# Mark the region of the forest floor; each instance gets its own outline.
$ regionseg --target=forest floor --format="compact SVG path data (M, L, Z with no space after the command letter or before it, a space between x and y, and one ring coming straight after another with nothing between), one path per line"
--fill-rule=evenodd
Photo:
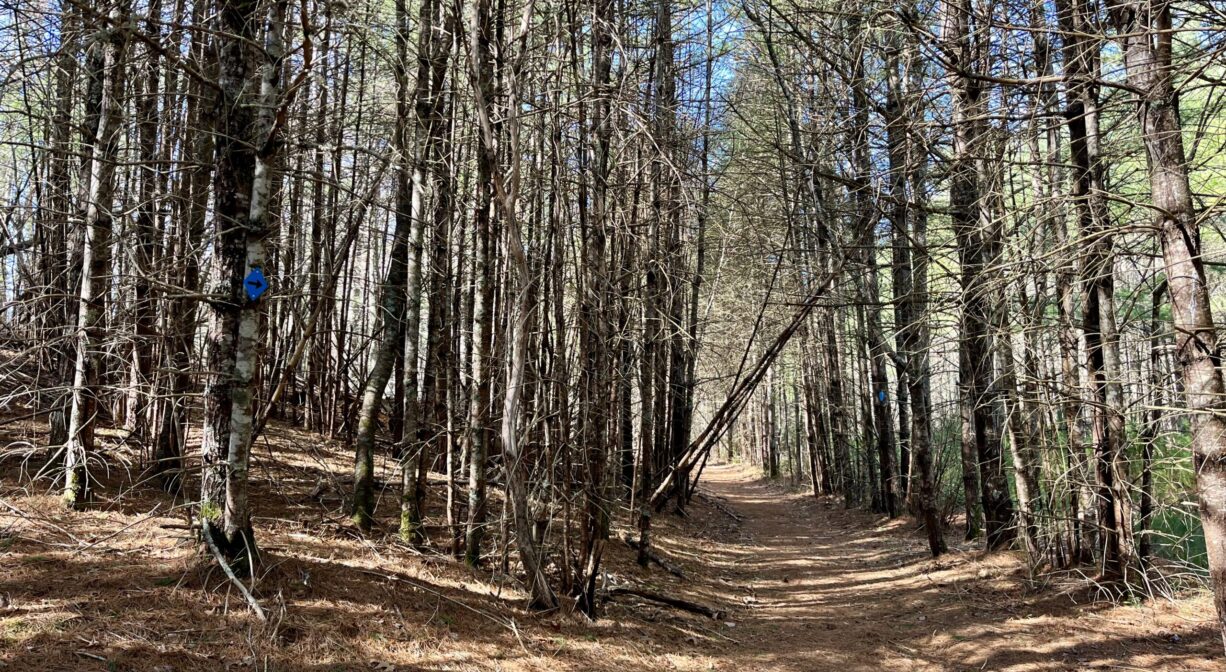
M634 564L634 551L611 539L604 562L612 585L631 585L719 608L727 614L719 621L623 594L609 599L599 621L589 623L568 600L559 614L527 614L515 579L499 572L497 552L486 568L472 571L440 550L417 551L395 542L394 486L384 492L381 525L366 539L354 533L343 516L349 455L344 447L299 430L271 426L255 452L252 487L256 530L266 557L255 591L270 620L260 624L220 572L203 559L184 524L186 505L137 480L136 472L114 467L98 486L98 503L82 513L63 511L42 481L31 481L19 447L35 445L36 427L10 424L0 438L10 457L0 459L0 670L121 670L160 672L196 670L278 671L557 670L630 672L637 670L809 671L1012 670L1221 670L1221 647L1211 624L1211 603L1203 594L1131 605L1092 602L1086 588L1061 589L1028 581L1020 555L984 554L952 540L953 552L934 562L912 522L853 511L761 479L748 467L710 467L688 516L655 518L655 548L683 577ZM110 465L136 464L137 458L112 435L106 454ZM385 483L393 479L391 463L383 463Z

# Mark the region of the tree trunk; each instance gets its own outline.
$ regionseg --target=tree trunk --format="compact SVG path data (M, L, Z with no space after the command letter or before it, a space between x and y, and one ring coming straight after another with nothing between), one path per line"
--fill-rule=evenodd
M1149 400L1148 408L1144 412L1144 419L1140 439L1142 451L1140 494L1138 522L1138 560L1144 569L1151 556L1152 542L1149 530L1153 523L1153 462L1162 416L1158 397L1162 382L1160 377L1162 339L1160 335L1162 327L1160 312L1166 285L1164 281L1153 290L1148 345L1149 354L1148 383L1153 396Z
M949 81L953 103L954 154L950 168L950 211L959 254L963 307L960 346L959 386L963 428L962 437L964 488L967 498L967 538L972 538L977 530L972 518L972 461L977 467L988 550L1002 549L1010 540L1012 508L1003 469L1000 435L996 421L996 397L992 375L991 298L986 268L996 260L996 247L985 224L979 171L975 164L984 151L981 126L988 95L983 81L970 75L983 66L987 50L978 21L972 34L972 3L968 0L946 0L940 45L951 62Z
M527 326L532 310L532 276L522 238L516 210L520 156L518 112L520 105L517 79L526 50L524 43L530 26L534 2L525 5L516 37L515 61L506 75L506 94L510 102L504 122L508 140L511 172L508 177L499 169L495 170L491 180L496 201L502 216L508 260L508 275L514 285L510 289L513 300L508 318L510 349L507 360L507 377L501 430L506 478L507 499L511 505L516 545L525 571L530 592L530 607L540 610L552 610L558 608L558 601L544 572L544 560L535 540L529 503L527 479L529 464L521 449L518 425L529 334ZM498 148L492 116L492 100L487 81L480 76L481 62L489 52L488 34L481 30L471 30L470 79L474 93L476 114L481 136L481 151L487 154L486 161L497 165ZM479 0L473 25L490 24L491 10L487 0Z
M411 273L418 281L415 290L420 291L419 254L410 255L410 244L421 238L421 220L413 217L413 185L410 178L412 155L409 139L411 103L406 69L408 33L408 20L405 0L396 0L396 43L397 116L394 139L401 158L396 173L397 182L395 224L385 281L380 289L380 305L382 324L374 361L363 391L355 444L353 522L364 532L369 532L374 518L374 457L376 428L385 390L399 356L403 356L404 348L406 307L409 303L408 286Z
M286 2L281 0L264 9L221 0L222 34L219 52L219 96L216 117L217 152L215 166L213 298L208 351L211 376L205 390L205 424L202 445L204 468L202 476L201 521L227 561L243 560L235 568L247 571L260 562L252 528L248 496L248 469L254 425L254 398L258 351L257 338L265 302L247 293L247 276L265 266L264 238L267 234L268 207L275 175L272 166L279 148L277 111L281 104L279 75L283 58Z
M172 331L168 348L171 367L169 397L164 405L155 452L155 473L159 474L163 490L177 493L182 486L182 459L185 453L188 429L188 396L193 387L192 365L197 324L197 301L192 297L175 298L169 310L173 314L168 318ZM187 201L180 243L179 265L181 286L192 292L200 290L201 244L205 236L215 142L212 128L215 123L216 100L204 98L201 83L195 82L196 95L188 95L188 111L189 129L184 142L196 164L186 178ZM216 62L216 53L209 45L208 39L193 38L192 61L200 71ZM203 16L204 6L199 4L193 11L194 21Z
M93 448L102 373L102 350L106 327L105 303L111 269L111 241L113 222L116 159L119 147L125 75L124 56L129 38L122 26L127 17L117 6L109 11L108 27L99 27L90 46L88 62L91 98L86 106L97 106L96 134L92 141L92 152L85 210L86 243L83 249L82 276L76 334L77 347L71 411L68 420L68 434L64 460L65 476L62 500L67 507L81 506L91 498L88 464Z
M143 88L135 104L140 162L145 164L140 176L139 203L135 227L133 295L134 328L131 349L131 387L128 391L125 425L133 437L146 441L151 425L153 356L157 303L152 294L151 278L155 268L159 233L157 225L161 169L158 163L158 114L160 90L160 58L156 48L146 48ZM146 38L161 42L160 30L162 0L150 0L145 25Z
M1108 0L1108 9L1124 49L1128 83L1136 91L1141 129L1149 164L1152 197L1162 248L1176 338L1176 350L1191 419L1191 446L1196 470L1200 512L1206 540L1209 568L1223 641L1226 646L1226 413L1223 405L1226 398L1205 269L1201 257L1199 223L1190 188L1179 115L1179 99L1172 80L1172 9L1169 2L1145 3L1120 0Z
M1082 264L1083 300L1083 325L1086 348L1087 373L1093 395L1090 411L1097 486L1096 494L1103 573L1107 580L1127 582L1135 563L1132 538L1132 521L1128 473L1124 452L1124 425L1119 346L1114 307L1114 275L1113 234L1104 192L1103 167L1099 159L1099 120L1096 82L1099 68L1099 44L1083 35L1093 10L1078 0L1072 0L1062 13L1063 25L1078 30L1065 42L1067 65L1065 69L1070 145L1074 179L1072 195L1076 206L1081 237L1085 240Z

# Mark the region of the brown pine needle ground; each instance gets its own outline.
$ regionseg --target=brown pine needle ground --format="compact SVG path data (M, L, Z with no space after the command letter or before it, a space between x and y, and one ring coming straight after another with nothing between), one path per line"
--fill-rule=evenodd
M787 491L737 466L708 467L704 492L686 518L656 517L657 551L686 578L636 566L633 551L617 540L609 543L605 564L612 580L728 610L721 622L629 596L615 596L599 622L589 624L567 601L563 613L543 616L526 613L515 578L498 572L500 544L486 569L474 572L438 552L412 550L395 542L395 485L389 485L380 504L381 525L368 540L355 534L343 516L349 455L343 448L301 431L273 427L256 448L252 486L257 534L267 555L254 591L270 617L261 625L221 572L204 561L187 528L184 500L173 501L151 485L133 485L138 471L112 467L99 488L97 505L84 512L63 511L42 480L31 485L16 457L0 462L0 666L22 672L81 670L347 670L609 670L790 670L1221 670L1210 602L1200 595L1139 605L1075 604L1086 591L1029 590L1019 555L984 555L965 546L934 563L910 521L892 521ZM0 445L33 437L33 424L11 423ZM111 465L137 459L112 439L107 442ZM391 462L382 463L381 478L395 484ZM442 502L435 502L432 523L443 520ZM447 532L439 527L433 537L440 545Z

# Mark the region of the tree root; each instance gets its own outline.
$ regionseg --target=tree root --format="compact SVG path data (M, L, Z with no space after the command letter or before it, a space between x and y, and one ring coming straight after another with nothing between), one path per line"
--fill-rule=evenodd
M201 525L202 534L209 548L223 571L232 584L236 586L261 622L267 622L267 615L256 599L237 576L226 560L214 541L209 528L210 524L206 522Z

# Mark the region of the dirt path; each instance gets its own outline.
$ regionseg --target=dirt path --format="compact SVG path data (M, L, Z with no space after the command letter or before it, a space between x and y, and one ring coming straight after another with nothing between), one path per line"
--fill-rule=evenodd
M1079 606L1051 589L1028 592L1020 579L1024 569L1015 557L962 550L935 562L926 556L923 540L901 521L887 521L800 494L786 493L739 467L719 466L706 470L704 490L742 519L722 543L710 543L704 550L714 578L713 593L745 606L728 617L733 621L725 631L739 643L715 654L724 670L1074 670L1097 669L1195 670L1221 669L1204 599L1139 607Z
M463 565L440 552L424 552L396 543L394 503L373 538L356 535L344 520L345 496L339 479L350 469L351 451L301 430L275 427L253 474L256 520L267 565L256 586L273 622L258 623L186 532L182 516L155 486L133 487L120 469L98 487L99 503L85 511L65 511L42 484L30 488L17 460L0 463L0 671L131 671L419 672L445 670L492 672L781 672L1147 670L1204 672L1224 669L1209 600L1203 597L1133 606L1080 604L1052 586L1028 588L1021 558L1008 554L984 555L950 537L953 552L934 562L911 522L875 516L766 482L748 467L708 467L699 496L685 518L659 515L653 524L653 549L684 573L683 579L655 567L640 568L630 547L616 540L607 546L604 566L612 585L622 583L726 608L722 622L622 594L607 601L600 620L591 623L571 607L550 615L528 614L513 577ZM444 500L431 499L431 518L442 521ZM9 441L38 436L35 427Z

